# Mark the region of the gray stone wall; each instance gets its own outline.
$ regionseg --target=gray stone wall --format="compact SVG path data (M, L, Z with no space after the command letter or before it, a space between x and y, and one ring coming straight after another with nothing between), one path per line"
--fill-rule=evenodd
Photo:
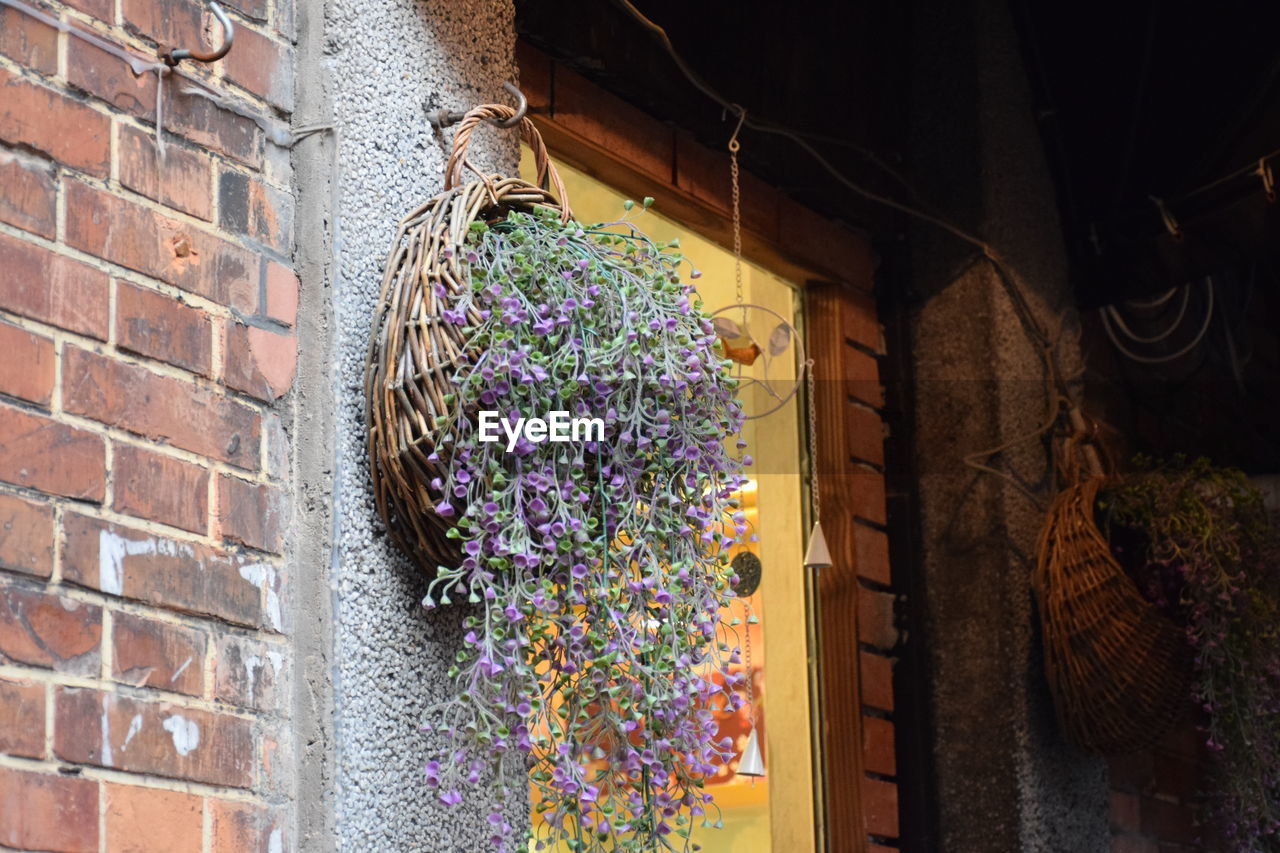
M1030 435L1045 421L1047 401L1037 349L1030 344L1011 301L988 264L974 263L972 248L925 226L912 228L912 287L923 297L912 323L916 436L924 626L930 684L932 761L936 771L937 849L944 851L1102 853L1109 850L1106 766L1063 741L1044 678L1030 581L1042 512L1016 486L966 467L964 456ZM912 117L917 184L965 228L992 243L1020 274L1040 323L1052 330L1076 327L1056 206L1009 8L998 0L943 4L915 3L919 28L912 36L915 68ZM1048 500L1050 475L1042 441L1021 442L984 462L1009 472L1025 488ZM1080 360L1074 343L1068 342L1060 353L1069 373Z
M448 696L452 685L445 673L459 644L461 611L427 615L419 605L426 585L386 538L376 514L369 483L363 410L363 371L371 315L390 241L400 216L441 190L446 148L426 121L425 107L461 108L503 97L502 82L515 78L513 9L509 0L301 0L298 125L331 123L337 132L298 146L303 244L304 309L315 339L302 339L305 436L316 444L302 451L305 499L319 516L331 510L332 547L319 526L298 571L308 573L299 619L311 621L309 667L299 693L300 828L304 848L368 851L465 851L487 849L483 805L443 808L423 783L422 767L435 742L419 730L428 707ZM508 132L481 129L471 150L472 160L487 170L513 171L518 160L517 138ZM523 824L528 806L519 801L511 805L513 826Z

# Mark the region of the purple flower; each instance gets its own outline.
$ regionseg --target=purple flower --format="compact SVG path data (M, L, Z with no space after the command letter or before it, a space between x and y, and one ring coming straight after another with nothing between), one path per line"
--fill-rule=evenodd
M541 800L592 833L632 833L641 821L664 832L704 803L695 778L711 774L732 754L716 745L717 729L709 707L739 708L744 700L733 679L713 679L709 673L733 664L734 654L717 648L726 567L718 555L731 545L725 528L745 526L745 515L729 515L741 468L724 439L742 423L732 385L719 357L714 330L689 286L679 283L677 260L625 223L585 230L541 214L512 211L501 227L476 224L462 247L474 276L464 292L445 296L445 322L461 322L485 355L470 375L460 366L454 408L465 415L433 432L431 462L444 472L430 484L440 517L455 520L463 559L458 569L441 569L427 596L443 604L459 594L484 603L466 611L462 646L450 664L460 692L437 728L457 745L452 762L428 764L427 782L446 805L463 799L453 783L480 784L511 751L552 773L532 779ZM518 440L509 454L505 442L479 443L474 411L495 408L506 417L561 410L605 421L606 440L571 444ZM498 808L486 819L496 848L520 850ZM602 777L595 778L597 751L578 743L615 743ZM594 695L590 703L563 702L568 689ZM637 785L642 771L658 782L643 796ZM565 712L549 730L541 715Z

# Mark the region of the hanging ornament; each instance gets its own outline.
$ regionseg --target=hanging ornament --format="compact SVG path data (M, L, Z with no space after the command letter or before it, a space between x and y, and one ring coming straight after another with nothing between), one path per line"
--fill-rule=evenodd
M765 306L741 302L742 290L739 282L738 303L712 311L712 322L726 356L733 364L732 372L738 383L738 394L746 420L760 418L778 410L794 397L803 379L804 361L803 343L794 326L779 313Z
M736 304L712 313L712 322L726 356L737 368L739 402L745 419L760 417L781 407L795 392L794 388L774 404L766 404L764 411L753 411L743 393L754 378L743 378L742 369L753 367L761 356L766 356L761 368L767 381L770 359L783 353L797 337L792 326L782 317L769 309L744 303L741 248L741 223L738 154L740 146L738 136L746 117L746 110L739 107L738 122L728 144L730 154L736 291ZM757 555L744 550L734 557L731 566L737 576L733 591L742 600L747 616L744 641L746 686L750 733L735 774L754 778L766 775L758 739L754 689L754 668L752 658L751 624L758 622L751 612L749 596L755 592L760 582L763 567ZM748 310L769 314L777 322L767 348L760 346L750 331ZM737 321L724 314L737 311ZM740 488L738 506L742 506L743 494Z
M735 556L730 564L736 578L733 587L735 594L739 597L744 598L753 594L759 586L762 576L762 564L760 558L755 554L748 551L742 551Z
M738 135L746 115L745 109L739 108L739 120L728 146L730 154L735 268L736 302L712 312L712 322L726 357L734 364L733 374L738 381L738 396L746 420L760 418L778 410L795 395L802 381L806 362L802 340L792 323L776 311L760 305L746 303L744 299L741 241L740 176L738 157L740 146Z
M736 769L736 775L752 777L765 777L765 768L759 744L754 690L755 672L753 663L750 625L759 621L752 614L750 602L744 598L743 603L747 615L744 645L747 698L747 704L750 726L750 733Z
M830 568L832 564L830 552L823 533L820 521L820 500L818 479L817 444L816 395L814 371L814 364L811 359L807 364L807 404L809 425L811 502L814 520L805 557L804 566L808 569L817 569Z
M765 767L759 745L757 731L753 723L753 726L744 749L736 771L736 775L751 777L765 777Z
M810 537L809 543L804 562L805 569L817 569L830 568L832 563L828 547L823 534L820 522L815 521Z

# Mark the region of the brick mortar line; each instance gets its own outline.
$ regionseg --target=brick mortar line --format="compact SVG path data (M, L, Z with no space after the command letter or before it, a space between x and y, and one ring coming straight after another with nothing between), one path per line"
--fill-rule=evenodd
M41 492L15 484L0 481L0 494L9 494L35 503L55 505L60 501L79 514L99 520L119 524L134 530L159 536L181 543L206 545L221 553L243 555L258 563L265 563L277 568L287 562L284 554L277 555L255 549L230 545L207 534L198 534L157 521L135 517L113 510L106 506L76 501L63 497Z
M258 178L265 184L293 196L291 185L278 183L270 179L266 168L267 159L264 153L262 168L255 169L218 150L200 144L175 131L165 131L165 144L174 146L184 151L199 153L209 158L212 176L211 187L211 217L207 220L168 206L154 199L148 199L164 208L189 217L194 217L195 221L217 227L220 210L218 187L219 167L233 167L237 170ZM136 115L126 112L114 112L113 116L117 119L113 124L122 127L128 127L140 132L151 140L154 136L154 125L146 123ZM291 125L290 121L272 116L267 117L283 125ZM264 144L275 145L264 137ZM68 91L68 95L75 95L75 91ZM84 175L78 171L75 175Z
M152 452L167 458L183 461L203 469L211 474L234 476L238 479L257 485L280 487L284 481L273 481L263 476L263 472L253 472L168 444L155 442L121 427L101 422L84 415L61 412L54 420L67 425L78 427L86 431L100 433L103 437L124 445ZM108 482L113 473L108 465ZM214 534L210 533L210 540L215 541ZM25 410L18 406L10 407ZM174 530L183 530L175 526ZM193 531L183 531L189 534Z
M0 677L76 689L91 689L147 704L163 703L187 710L198 710L225 718L234 718L253 725L278 723L286 726L290 719L284 716L205 699L152 687L135 687L127 683L104 678L100 679L43 669L30 669L10 664L0 664Z
M237 29L243 27L270 39L274 42L291 50L295 49L294 44L285 36L277 30L271 29L270 20L265 25L246 16L240 10L224 6L224 10L232 20ZM270 3L269 15L275 11L275 3Z
M134 204L218 237L226 242L253 253L265 256L280 263L291 264L288 255L266 244L222 227L216 219L206 220L172 207L138 192L110 178L105 179L71 170L75 179L93 188L102 190ZM263 185L276 187L267 180L264 169L254 169L210 151L212 158L220 161L222 169L239 172L262 180ZM144 124L140 127L150 136L153 130ZM219 173L218 163L212 163L215 173ZM220 198L220 193L214 192L213 198ZM292 199L294 193L286 191Z
M108 158L109 164L107 181L118 183L120 179L120 170L121 142L120 138L122 123L112 120L109 126L109 139ZM65 232L60 237L60 242L65 241Z
M118 351L118 343L116 330L118 309L118 279L113 276L109 276L107 286L107 340L105 344Z
M118 134L117 127L129 127L149 137L154 137L154 123L148 124L135 114L117 109L96 95L84 94L64 82L48 85L49 78L0 54L0 67L13 72L21 79L42 83L44 87L111 119L109 146L109 166L107 179L91 176L65 166L52 158L39 153L38 159L54 162L70 173L92 181L107 181L107 189L128 190L119 183L119 169L115 157L119 146L114 140ZM144 196L140 197L181 218L188 218L195 222L217 226L218 199L217 182L220 167L229 167L260 179L264 185L293 196L291 184L271 180L266 167L267 156L264 151L262 167L255 169L230 157L218 149L207 147L187 138L179 131L165 130L167 144L174 144L184 150L195 150L209 157L213 175L212 208L214 214L208 221ZM286 118L277 117L274 109L264 102L252 106L265 106L266 110L257 110L264 119L288 126L292 124L292 113L285 113ZM250 242L250 247L257 246L266 251L278 254L280 258L288 259L272 247ZM229 89L250 93L248 89L227 81ZM263 133L265 146L273 144L259 126L258 131Z
M158 201L135 191L109 178L102 178L67 169L72 179L94 189L104 191L118 198L187 226L254 254L261 254L283 263L289 263L288 257L279 251L239 234L221 227L217 222L207 221L186 212L169 207ZM261 172L245 168L245 174L260 176ZM107 263L114 263L105 259L100 259Z
M63 414L62 396L63 384L63 356L64 342L55 337L50 337L51 342L54 353L54 375L53 386L51 390L49 410L50 414L56 418ZM27 331L33 331L20 324L12 324Z
M108 607L101 607L101 629L99 641L100 673L99 678L104 682L114 682L114 624L113 611Z
M104 488L102 506L107 507L112 506L115 500L114 477L115 455L115 444L108 436L104 436L103 448L104 452ZM65 422L66 415L59 415L59 422Z
M47 584L61 584L63 575L63 537L59 535L63 528L64 515L63 504L53 502L52 507L53 534L52 551L52 567L50 576L47 580Z
M260 170L253 169L242 163L222 158L224 168L228 171L238 172L253 177L259 178L264 185L281 191L296 201L295 195L290 186L282 186L273 182L268 179L265 167L265 155L264 158L264 168ZM275 144L269 142L266 144Z
M66 169L60 162L53 161L54 198L55 206L54 212L55 216L55 230L54 241L59 244L66 239L66 201L62 174Z
M0 223L0 233L92 267L112 277L164 292L160 287L169 288L196 302L188 303L229 319L240 319L260 315L244 315L234 309L183 288L91 254L62 242L55 242L4 223ZM92 339L97 343L103 342Z
M55 688L53 682L44 682L45 717L44 722L45 727L44 736L44 756L53 756L55 747L54 736L54 729L56 717Z
M179 299L186 305L203 311L220 319L241 320L232 309L174 285L119 266L83 252L64 243L48 241L34 234L0 223L0 233L4 234L44 250L90 266L113 279L126 282L175 299ZM46 321L19 315L0 305L0 316L16 318L22 323L35 324L43 328L59 330L78 341L84 341L94 345L103 345L110 343L72 330L68 330Z
M69 54L70 48L68 43L72 37L67 33L57 29L55 33L55 67L52 79L64 86L68 76L69 66ZM16 14L22 15L16 10L12 10ZM12 61L17 62L16 58Z
M64 180L76 180L88 186L105 192L212 236L252 253L259 254L286 265L292 264L289 254L273 247L219 226L216 220L205 220L134 191L118 181L115 147L108 139L108 176L104 178L87 174L41 154L40 159L56 165L59 171L59 196L66 195L61 186ZM293 192L266 179L265 169L254 169L239 163L235 163L213 150L202 148L214 159L221 161L222 166L261 179L265 185L284 192L292 198ZM128 123L150 136L154 131L152 126L143 124L127 114L96 110L112 119L111 125ZM87 257L115 266L111 261L83 252L65 244L60 244ZM5 226L4 233L13 232L15 236L30 233L12 226ZM57 233L65 240L65 213L60 219L63 225ZM0 69L5 67L4 57L0 54ZM212 196L215 200L219 194L215 191ZM217 174L217 164L211 164Z
M12 398L28 406L61 418L86 421L105 429L122 431L121 439L146 438L121 427L96 420L88 416L67 412L60 401L62 386L62 356L66 343L72 343L82 349L132 367L137 367L156 375L219 394L250 409L264 421L268 415L280 415L279 406L288 392L273 403L268 403L222 384L217 380L195 374L182 368L105 343L42 321L25 317L0 308L0 319L26 331L52 339L58 357L55 366L55 390L59 404L46 407L31 401ZM242 479L278 484L285 481L246 475L247 469L168 444L159 445L177 454L189 454L213 467L226 466L228 471L239 472ZM259 441L266 435L260 430Z
M225 636L234 636L241 640L255 640L283 655L290 654L289 636L268 626L254 627L228 621L211 614L206 615L170 607L140 599L106 593L70 582L51 583L24 575L16 575L22 579L42 582L37 589L13 583L12 578L1 586L16 586L31 592L51 594L81 603L97 606L103 609L146 618L184 629L201 631L213 637L216 631ZM265 590L260 590L260 596L265 596ZM8 576L0 572L0 579Z
M215 652L217 638L210 635L210 642L206 643L204 658L200 664L202 671L203 685L202 698L211 702L215 700L216 682L216 670L217 656ZM258 639L256 633L253 638Z
M270 457L271 452L270 441L272 429L263 427L260 431L259 454L259 469L270 476L274 472L271 470Z
M211 380L218 383L222 387L226 387L224 383L225 379L223 365L226 355L226 340L225 319L233 319L235 318L223 318L212 324L210 349L211 367Z
M205 633L211 639L221 636L260 642L270 650L292 659L291 637L268 628L260 629L226 621L213 617L174 609L142 600L113 595L69 582L39 583L36 587L10 581L0 586L12 586L34 592L52 593L82 603L101 607L105 610L144 618L171 626ZM23 575L9 576L0 572L0 578L9 577L38 582L44 580ZM258 713L269 714L273 712L254 710ZM42 673L46 668L34 667ZM209 643L207 651L211 651L213 644ZM163 688L138 688L159 690Z
M215 540L222 540L222 533L221 516L219 512L218 501L218 485L220 477L210 476L206 485L206 512L205 525L209 536ZM260 606L265 604L265 598L260 602Z
M107 341L59 326L52 322L26 316L0 305L0 320L35 334L54 339L55 343L69 342L90 350L107 347L116 359L174 379L218 390L225 396L264 412L278 413L277 409L285 395L268 402L226 385L222 378L221 364L225 349L225 321L230 320L252 328L262 328L296 338L296 330L274 321L268 326L250 323L221 306L169 284L148 279L139 283L108 272L108 322L110 326ZM202 311L209 315L211 331L210 376L205 376L177 365L123 347L115 339L117 304L117 283L121 281L169 298L181 305ZM46 251L70 257L69 253L57 251L61 244L56 244ZM211 307L200 305L196 301L206 303Z
M56 758L40 760L0 754L0 767L36 772L44 771L62 778L81 778L100 783L109 783L189 794L201 797L269 807L284 805L284 801L271 798L269 792L258 793L253 789L225 787L197 781L99 767L95 765L66 762ZM61 773L61 768L74 767L80 772L74 774Z

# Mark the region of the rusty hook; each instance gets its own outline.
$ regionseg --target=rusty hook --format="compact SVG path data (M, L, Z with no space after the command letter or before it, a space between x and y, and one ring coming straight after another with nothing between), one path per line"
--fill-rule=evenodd
M222 59L229 51L233 45L235 33L234 26L222 8L216 0L211 0L208 6L223 30L222 42L218 48L209 52L204 52L183 48L174 49L163 51L159 57L170 67L174 67L183 59L193 59L197 61L209 63Z
M505 81L503 87L517 99L516 114L509 119L493 122L497 127L508 129L518 126L525 117L528 109L528 102L526 97L521 90L510 81Z
M517 127L525 117L528 110L528 102L526 97L519 88L509 81L503 83L503 88L517 99L516 114L509 119L501 120L485 119L495 126L505 129ZM464 117L465 112L457 112L446 109L441 109L428 114L428 121L433 125L442 129L458 122Z

